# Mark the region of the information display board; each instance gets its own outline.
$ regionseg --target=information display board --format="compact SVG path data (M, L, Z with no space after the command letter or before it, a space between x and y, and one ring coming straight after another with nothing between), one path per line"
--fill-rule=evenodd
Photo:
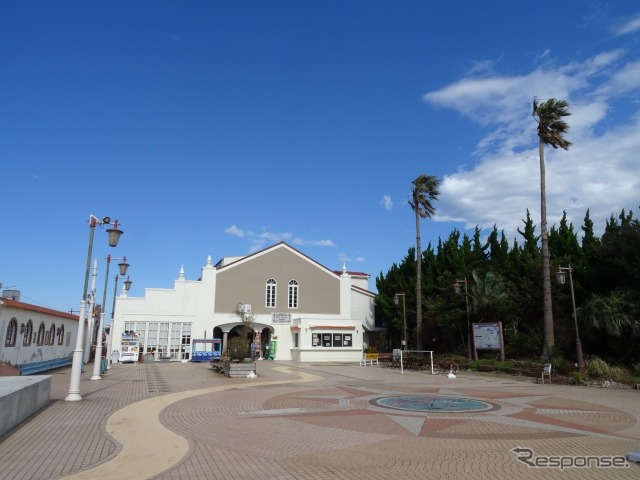
M474 339L475 347L478 349L499 350L501 346L500 335L500 329L499 324L495 323L487 324L473 324L474 332Z
M502 326L501 322L496 322L492 323L473 323L473 338L476 361L477 359L477 350L497 350L501 352L501 359L504 360L505 356L502 330Z

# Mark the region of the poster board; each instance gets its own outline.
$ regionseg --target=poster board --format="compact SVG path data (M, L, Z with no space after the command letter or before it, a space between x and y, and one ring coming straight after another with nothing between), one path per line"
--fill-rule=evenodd
M491 323L473 323L473 339L474 343L475 359L478 360L477 351L480 350L495 350L500 351L502 361L505 358L502 326L501 322L495 322Z

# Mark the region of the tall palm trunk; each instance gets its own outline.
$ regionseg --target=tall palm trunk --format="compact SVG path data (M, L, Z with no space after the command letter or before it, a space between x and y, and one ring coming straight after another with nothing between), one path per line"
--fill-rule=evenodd
M550 257L548 241L546 205L546 190L544 148L544 142L540 138L539 147L540 169L541 213L541 238L542 260L543 300L543 319L544 337L541 361L550 361L552 356L554 344L554 326L552 310L552 300L550 266Z
M543 292L543 317L544 335L543 348L541 357L543 361L550 361L553 353L554 342L552 302L551 291L550 258L547 228L545 171L544 149L546 144L556 149L560 148L567 151L572 144L564 136L569 127L563 118L570 115L567 102L563 100L559 101L552 98L540 104L534 97L533 106L533 115L538 123L537 131L539 138L539 153L541 181L541 233Z
M421 350L422 348L422 283L421 279L422 261L421 240L420 233L420 217L419 212L416 208L416 259L417 263L416 272L416 350Z
M421 351L423 334L422 329L422 283L421 279L422 261L422 254L420 238L420 218L431 218L435 213L435 209L430 201L437 200L439 195L438 186L439 182L436 177L427 175L420 175L412 182L413 186L411 198L409 202L416 215L416 262L417 266L416 271L416 349Z

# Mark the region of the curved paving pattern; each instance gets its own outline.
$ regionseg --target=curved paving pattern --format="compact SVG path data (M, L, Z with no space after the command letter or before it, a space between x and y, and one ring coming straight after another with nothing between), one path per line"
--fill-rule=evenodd
M69 379L67 370L54 374L51 405L2 439L0 446L0 470L7 479L74 478L106 479L145 478L167 479L312 479L467 478L640 478L640 465L627 463L626 468L602 468L532 469L522 462L512 448L532 449L536 456L561 455L622 456L640 447L640 393L630 390L591 389L558 385L538 385L518 380L460 373L456 380L419 373L353 365L304 365L287 362L260 362L257 379L229 379L216 375L204 364L115 365L100 382L81 381L82 402L64 402ZM491 407L470 412L390 409L376 404L380 397L442 399L462 398L485 403ZM159 382L164 384L163 393L153 386Z

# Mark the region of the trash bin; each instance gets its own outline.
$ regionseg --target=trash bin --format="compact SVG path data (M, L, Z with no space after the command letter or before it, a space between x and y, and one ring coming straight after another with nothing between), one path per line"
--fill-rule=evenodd
M114 364L118 363L119 356L119 352L117 351L113 351L111 355L111 363Z

